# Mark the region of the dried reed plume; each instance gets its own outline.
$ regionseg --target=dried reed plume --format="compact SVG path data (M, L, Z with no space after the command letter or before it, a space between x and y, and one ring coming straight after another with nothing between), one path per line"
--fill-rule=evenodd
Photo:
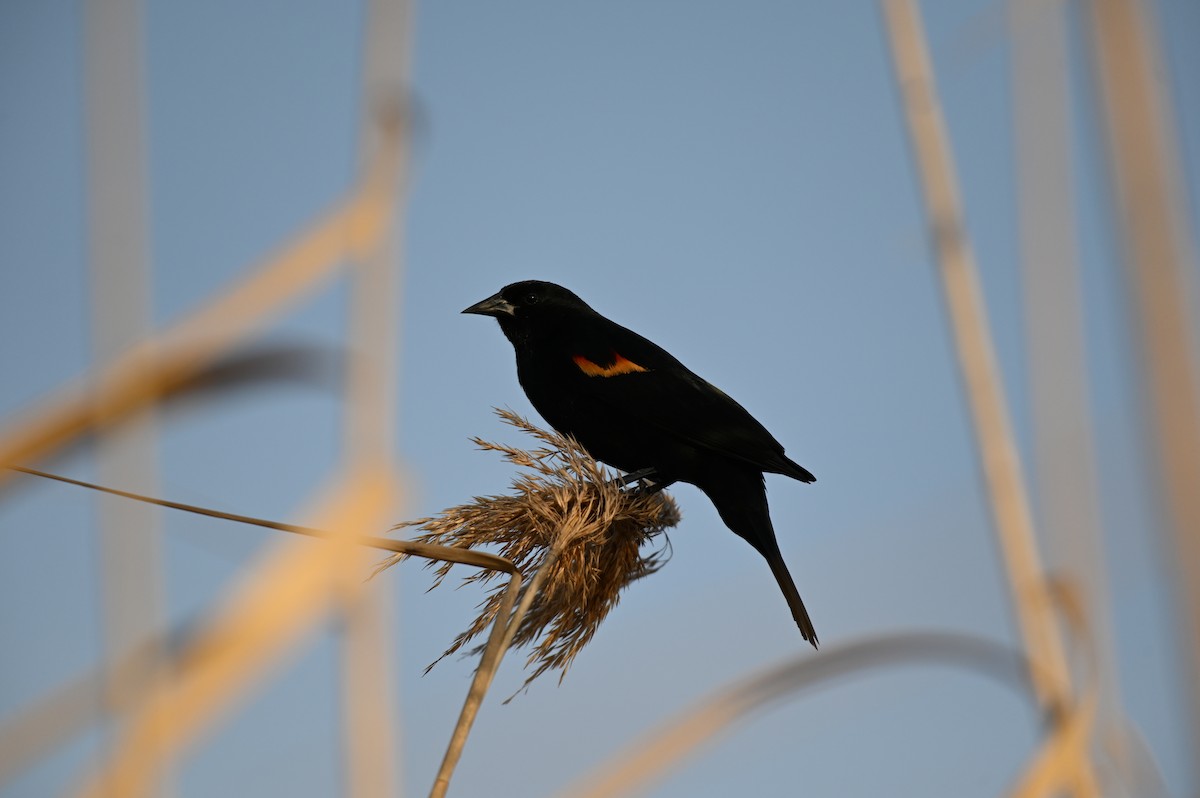
M480 449L500 452L508 461L527 470L513 480L514 495L484 497L446 510L438 516L402 523L396 529L416 527L424 531L417 541L456 548L492 547L526 575L541 571L540 588L512 637L513 646L533 646L525 665L536 665L525 686L551 668L560 670L560 680L629 584L658 570L668 559L665 546L643 554L641 547L681 520L675 501L665 494L622 489L614 474L588 455L573 439L539 428L512 411L496 409L503 421L535 437L543 445L530 451L473 438ZM465 647L492 624L499 609L504 586L497 571L478 570L464 581L494 584L474 621L433 664ZM439 586L451 570L452 562L436 565L434 587ZM376 573L405 558L399 553L380 563ZM472 655L483 650L481 645L468 649Z

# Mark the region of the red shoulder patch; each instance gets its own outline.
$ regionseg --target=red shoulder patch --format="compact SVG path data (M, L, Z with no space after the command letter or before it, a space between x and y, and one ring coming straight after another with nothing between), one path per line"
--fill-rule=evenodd
M575 363L586 375L594 377L609 377L638 372L647 372L647 369L614 352L611 358L611 362L606 365L600 365L581 355L576 355L572 358Z

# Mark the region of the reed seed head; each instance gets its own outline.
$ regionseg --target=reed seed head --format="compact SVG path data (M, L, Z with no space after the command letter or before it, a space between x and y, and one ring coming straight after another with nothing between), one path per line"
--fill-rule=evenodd
M575 657L591 639L626 587L661 568L670 556L664 532L678 523L681 515L673 499L664 492L651 493L622 489L615 481L618 475L590 457L572 438L539 428L510 410L496 410L503 421L534 437L540 445L528 450L473 438L482 450L500 452L505 459L523 469L513 481L511 494L475 498L472 502L447 509L437 516L399 524L396 529L417 528L423 532L416 540L444 546L487 549L512 561L528 581L542 567L548 567L539 591L513 637L513 646L531 649L525 666L533 668L525 686L549 669L560 670L560 680ZM500 572L477 570L464 579L490 587L475 619L452 643L437 661L468 646L494 622L507 578ZM437 588L449 573L453 564L430 562ZM375 573L405 558L396 554L380 564ZM664 544L642 551L662 534ZM466 648L472 655L482 650L482 644Z

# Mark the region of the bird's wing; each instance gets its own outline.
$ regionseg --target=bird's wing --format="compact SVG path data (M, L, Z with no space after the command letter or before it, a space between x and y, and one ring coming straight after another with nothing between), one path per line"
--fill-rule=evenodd
M785 456L783 446L747 410L721 390L697 375L660 347L631 331L619 327L605 336L605 344L589 346L573 356L574 364L586 378L577 381L579 388L596 401L617 411L619 415L651 426L689 444L748 463L762 470L785 474L803 481L814 481L812 474Z

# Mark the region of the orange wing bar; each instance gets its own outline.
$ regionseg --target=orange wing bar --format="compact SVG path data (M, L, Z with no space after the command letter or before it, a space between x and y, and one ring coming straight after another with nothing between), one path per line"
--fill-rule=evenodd
M573 361L583 372L589 376L609 377L637 372L647 372L647 369L613 352L612 361L609 365L601 366L581 355L574 356Z

